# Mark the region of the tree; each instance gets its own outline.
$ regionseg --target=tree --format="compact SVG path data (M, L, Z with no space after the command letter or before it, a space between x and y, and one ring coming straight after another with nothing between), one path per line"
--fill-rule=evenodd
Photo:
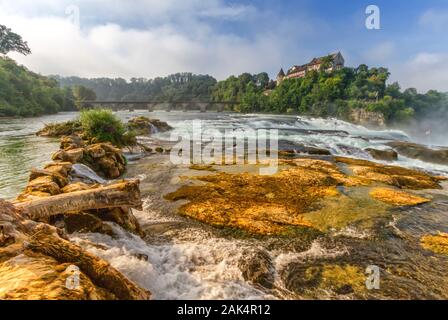
M21 54L26 55L31 54L31 50L28 46L27 42L23 41L21 36L11 31L12 30L3 25L0 25L0 54L6 55L10 52L17 52Z
M92 101L96 100L96 93L92 90L83 86L77 85L79 86L75 86L71 89L73 90L73 95L75 99L75 103L78 109L82 109L84 100L85 101Z

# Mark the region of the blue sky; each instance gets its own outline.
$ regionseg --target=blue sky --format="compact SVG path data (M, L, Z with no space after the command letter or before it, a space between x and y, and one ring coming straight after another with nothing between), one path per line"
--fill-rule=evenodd
M399 81L402 87L415 87L422 92L432 88L448 92L448 0L371 1L357 0L258 0L132 0L0 0L0 21L23 35L34 51L30 57L13 56L31 69L47 74L77 75L91 77L148 77L162 76L179 71L211 74L220 80L232 74L267 71L274 77L281 67L288 69L291 65L305 63L313 57L341 50L348 66L356 66L364 62L371 66L387 66L392 73L391 81ZM381 30L369 30L365 27L366 7L372 4L380 7Z

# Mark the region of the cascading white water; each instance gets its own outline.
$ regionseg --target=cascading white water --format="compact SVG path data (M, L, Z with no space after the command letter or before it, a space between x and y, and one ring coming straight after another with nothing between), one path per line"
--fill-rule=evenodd
M87 166L86 165L77 163L72 166L72 169L70 173L71 175L72 176L85 180L91 181L95 183L105 184L108 181L104 179L97 175L92 169Z

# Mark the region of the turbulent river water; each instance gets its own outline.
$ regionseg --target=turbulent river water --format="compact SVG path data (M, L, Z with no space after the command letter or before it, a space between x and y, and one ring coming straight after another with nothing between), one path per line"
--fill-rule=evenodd
M115 236L96 234L72 234L72 240L105 259L133 280L151 291L155 299L268 299L334 298L347 299L352 297L349 292L333 292L320 287L312 291L301 291L299 278L303 276L303 268L328 263L339 265L356 265L364 268L370 265L377 265L383 270L381 290L369 292L367 298L448 298L448 266L446 258L427 253L418 246L418 240L421 235L438 231L448 232L448 196L446 189L437 191L431 204L404 210L392 210L387 217L379 219L371 229L363 229L353 225L324 235L285 239L280 237L254 238L211 227L180 216L176 212L178 205L163 200L163 194L174 191L180 176L194 174L190 170L173 165L166 156L156 155L130 162L127 178L138 177L142 181L141 186L145 210L134 212L148 235L143 240L113 225ZM414 141L405 132L394 130L375 131L334 119L304 118L295 116L245 115L219 113L147 112L117 112L120 119L127 120L140 114L166 121L179 132L188 131L191 125L190 120L201 119L204 128L225 129L251 128L258 129L279 129L279 140L328 149L333 154L372 160L365 148L386 149L386 143L395 140ZM0 119L0 198L13 199L26 184L29 170L49 162L51 153L59 148L58 140L36 137L34 133L46 123L64 121L75 118L77 113L62 113L57 115L28 119ZM272 261L273 287L268 289L245 281L239 266L249 251L264 250ZM448 175L448 167L423 162L400 156L395 165L422 169L440 175ZM156 133L151 139L166 140L171 133ZM140 259L143 254L148 259Z

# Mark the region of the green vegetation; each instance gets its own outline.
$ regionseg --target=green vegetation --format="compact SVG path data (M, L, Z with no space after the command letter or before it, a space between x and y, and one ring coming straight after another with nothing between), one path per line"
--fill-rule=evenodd
M31 51L26 42L22 40L21 36L11 31L12 30L3 25L0 25L0 54L6 55L10 52L17 52L24 55L27 55L31 53Z
M311 71L304 78L284 80L277 86L267 78L266 74L253 75L245 73L238 77L232 76L217 84L212 94L213 100L240 101L233 111L246 112L289 113L326 117L331 116L347 119L352 109L359 108L382 113L389 123L401 123L416 119L420 119L435 112L447 114L448 110L448 98L446 94L433 91L419 95L415 89L408 89L402 92L398 84L386 84L390 74L386 68L369 68L365 65L361 65L357 68L345 68L329 73L322 71Z
M39 136L54 137L69 136L76 133L80 133L82 130L81 123L77 120L72 120L74 121L69 121L61 123L54 123L46 124L44 128L36 133Z
M21 66L17 65L15 61L5 56L0 56L0 117L9 116L35 116L45 114L57 113L59 111L66 111L74 109L74 99L70 88L61 89L57 81L34 73ZM17 52L26 55L31 53L27 43L19 36L3 25L0 25L0 54L5 55L11 52Z
M0 58L0 116L32 116L81 109L82 102L89 100L142 101L148 100L157 101L236 101L240 103L228 111L246 112L291 113L324 117L333 116L348 120L353 109L362 109L383 114L388 123L404 123L429 118L447 118L448 110L448 95L433 90L421 95L413 87L402 92L398 83L386 84L390 74L387 68L370 68L364 64L356 68L345 68L330 73L323 71L311 71L304 78L284 80L277 85L269 77L267 73L253 75L244 73L237 77L232 76L225 80L218 82L211 76L188 73L179 73L162 78L151 79L133 78L129 82L121 78L115 79L102 78L96 79L85 79L76 77L64 78L57 76L49 78L33 73L5 56ZM109 111L92 111L81 116L92 135L100 139L120 144L117 137L122 135L122 128ZM32 52L22 38L3 25L0 25L0 55L15 51L25 55ZM330 62L324 61L322 70Z
M83 86L79 85L77 85L72 87L72 90L75 103L75 105L80 111L82 108L82 103L85 101L91 101L96 100L96 93L92 90Z
M115 145L120 146L129 144L130 134L126 132L126 128L119 118L114 115L111 110L101 109L93 109L91 110L87 110L81 111L80 117L80 121L84 136L86 138L90 140L94 139L98 142L110 142Z
M106 78L88 79L76 77L66 77L52 76L63 86L72 87L79 86L83 86L94 91L99 100L128 101L145 101L149 100L156 101L176 101L185 100L208 101L216 81L213 77L206 75L195 75L191 73L178 73L165 77L159 77L154 79L132 78L129 82L122 78L112 79Z
M17 65L15 61L7 57L0 57L0 116L33 116L56 113L60 111L64 111L73 110L73 105L70 93L71 89L61 89L56 80L39 75L28 70L25 67Z

